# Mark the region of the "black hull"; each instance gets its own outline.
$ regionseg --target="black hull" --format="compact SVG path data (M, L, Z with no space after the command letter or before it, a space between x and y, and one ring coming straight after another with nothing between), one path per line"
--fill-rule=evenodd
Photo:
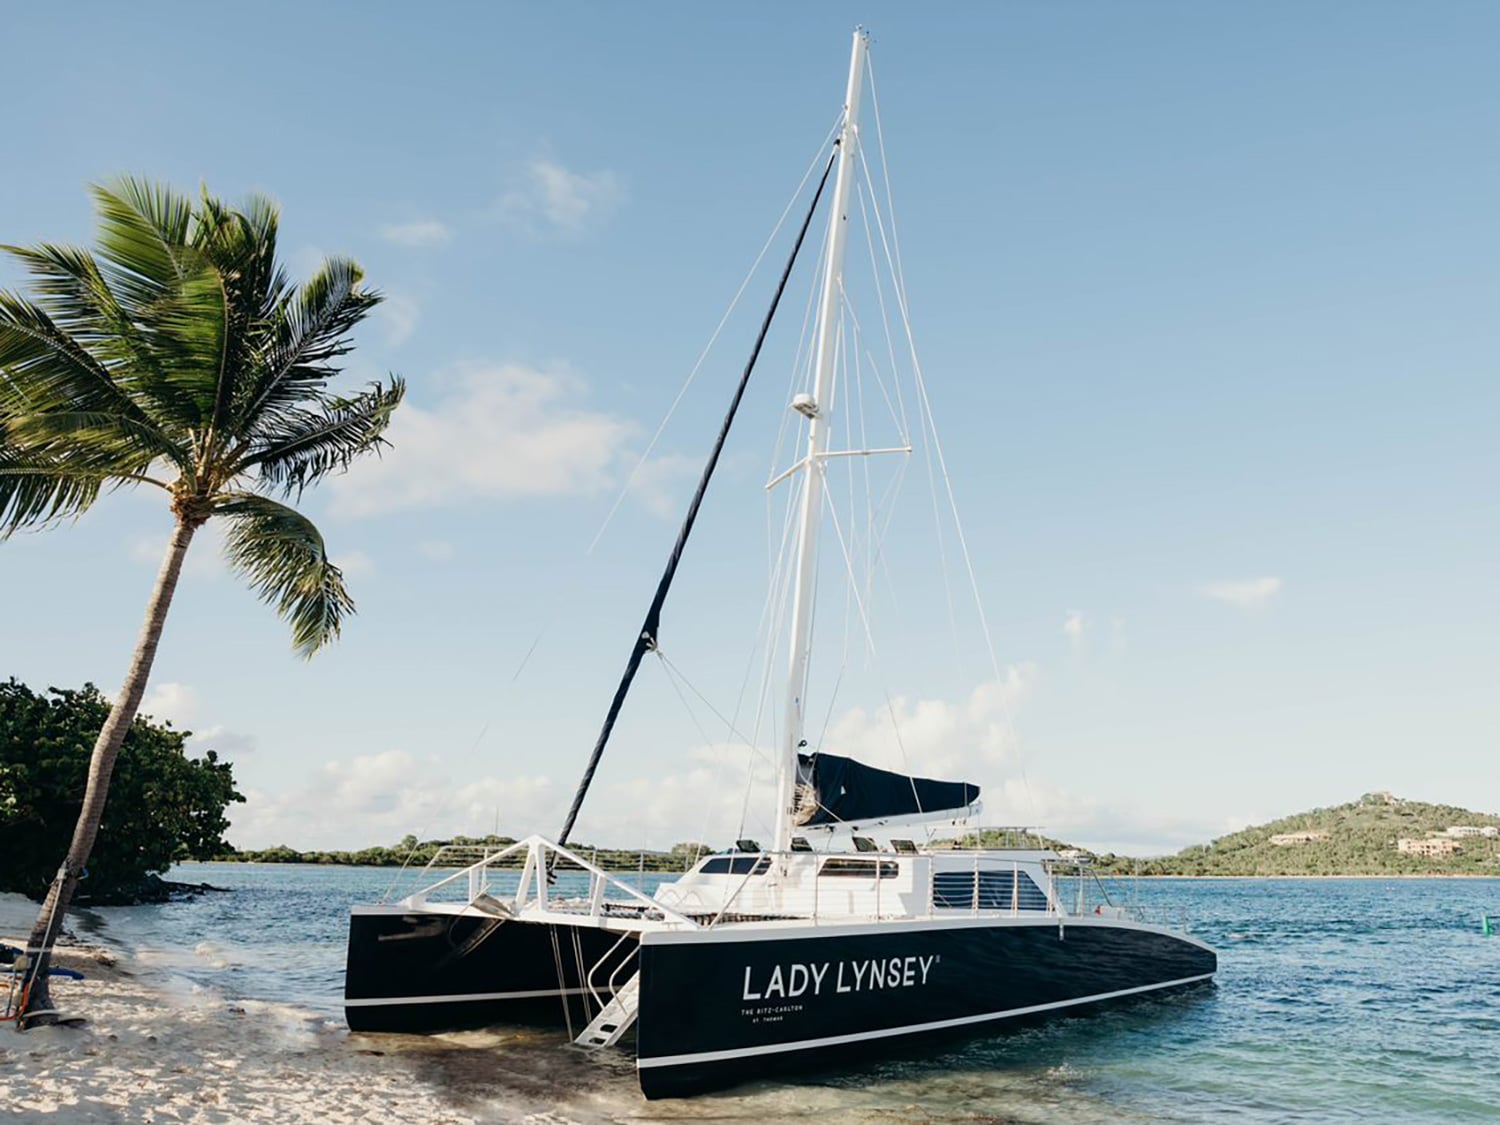
M1152 927L1081 920L1061 928L1053 920L939 921L736 933L728 928L698 938L652 933L641 946L641 999L636 1041L639 1082L647 1098L684 1096L832 1063L911 1047L918 1040L988 1033L1013 1025L1203 984L1216 970L1216 954L1200 944Z
M442 913L382 911L351 915L345 984L345 1018L352 1031L389 1032L427 1032L482 1027L500 1023L563 1024L570 1019L581 1026L598 1008L583 977L592 972L593 989L607 1000L611 976L637 950L636 936L590 927L546 924ZM615 983L622 983L633 971L629 966L619 973Z

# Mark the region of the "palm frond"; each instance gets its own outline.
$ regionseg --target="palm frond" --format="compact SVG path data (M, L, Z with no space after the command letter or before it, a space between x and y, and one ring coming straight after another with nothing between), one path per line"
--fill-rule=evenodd
M276 265L275 254L279 215L274 203L262 197L253 197L237 210L231 210L204 190L191 242L213 266L222 286L225 318L225 337L209 426L217 441L227 442L238 429L231 421L232 404L253 381L258 358L269 335L266 330L287 289L285 275Z
M287 412L259 430L256 444L237 468L242 472L253 471L268 485L288 495L299 494L310 483L335 470L345 470L358 456L385 447L384 433L396 408L404 398L405 382L394 374L388 387L376 383L365 393L328 402L322 410Z
M130 430L136 439L149 446L152 456L164 456L180 465L186 463L189 454L179 437L164 430L121 384L121 366L104 366L88 346L53 322L43 309L14 294L0 292L0 411L9 417L59 412L80 412L111 416L119 427Z
M104 484L103 478L91 471L80 472L63 456L35 454L21 448L9 440L9 429L0 419L0 539L8 538L19 530L43 527L53 522L82 515L97 498Z
M74 471L93 471L103 476L134 476L142 472L153 462L171 452L163 448L156 431L151 427L111 413L63 410L33 413L3 413L8 444L18 456L44 459L65 458Z
M191 265L186 250L194 212L190 200L170 187L124 176L110 184L91 187L99 222L98 243L111 288L132 311L148 308L174 285Z
M228 335L225 292L222 278L203 250L193 244L196 217L190 200L169 188L125 177L112 184L93 187L98 219L98 255L106 284L153 362L131 367L138 394L156 401L159 412L184 429L203 431L211 417Z
M276 309L268 314L267 335L255 379L247 382L242 400L233 408L240 430L252 428L263 416L294 408L323 388L336 371L331 362L351 350L348 334L382 299L379 293L362 289L363 270L349 258L329 258L307 283L283 298Z
M354 612L354 604L344 586L341 570L328 559L323 537L310 520L290 507L253 493L227 494L215 507L215 515L227 517L226 553L229 563L292 627L294 650L308 658L338 637L344 616Z
M136 372L155 372L156 356L148 341L109 287L99 263L88 251L74 247L43 243L32 247L0 246L17 259L34 278L32 287L37 296L36 306L58 330L88 352L99 364L113 368L113 377L127 394Z

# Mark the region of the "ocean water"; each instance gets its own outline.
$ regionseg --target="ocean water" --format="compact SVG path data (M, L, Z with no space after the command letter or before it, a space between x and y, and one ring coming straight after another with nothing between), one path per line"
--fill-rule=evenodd
M601 1058L566 1049L563 1032L505 1029L441 1036L366 1036L372 1050L403 1051L468 1107L503 1106L516 1113L553 1109L581 1120L1140 1122L1427 1122L1500 1121L1500 936L1482 936L1481 915L1500 916L1500 879L1139 880L1117 885L1113 893L1179 923L1221 951L1216 987L927 1051L923 1056L675 1102L646 1103L638 1094L628 1055ZM312 1019L339 1022L348 905L381 897L394 883L390 870L279 865L190 865L173 877L231 888L181 903L97 910L84 915L84 927L98 937L130 948L167 981L215 992L228 1004L242 998L295 1003Z

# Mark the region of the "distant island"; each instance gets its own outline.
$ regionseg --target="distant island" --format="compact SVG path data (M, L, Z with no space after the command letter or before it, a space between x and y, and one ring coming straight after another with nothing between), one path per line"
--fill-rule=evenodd
M1314 809L1236 832L1164 857L1141 858L1094 852L1055 839L1041 841L1069 859L1084 859L1102 876L1325 876L1500 875L1500 816L1399 798L1387 792L1376 792L1336 807ZM261 850L232 850L214 857L221 862L294 863L422 868L449 849L443 860L457 866L515 842L511 837L495 835L423 841L409 835L397 844L350 851L299 851L283 845ZM668 851L647 851L574 845L573 850L598 865L615 871L682 872L713 849L702 843L679 843ZM986 833L956 841L957 846L993 845L1003 842Z
M1388 792L1374 792L1341 806L1314 809L1224 836L1165 857L1137 859L1109 854L1093 856L1093 866L1100 874L1194 876L1326 876L1485 875L1500 876L1500 817L1455 807L1401 799Z

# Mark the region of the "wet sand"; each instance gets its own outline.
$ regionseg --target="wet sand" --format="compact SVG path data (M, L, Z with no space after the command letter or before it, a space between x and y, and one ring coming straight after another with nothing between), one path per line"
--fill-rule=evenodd
M918 1091L890 1082L876 1090L814 1084L758 1088L684 1101L647 1103L638 1091L627 1052L593 1055L569 1048L559 1032L509 1029L430 1036L352 1035L340 1021L283 1004L228 1000L212 990L193 986L155 967L149 949L133 954L70 940L58 949L55 964L83 972L84 981L54 978L51 994L59 1011L86 1019L82 1027L41 1027L22 1033L0 1024L0 1119L118 1125L277 1123L283 1125L419 1122L423 1125L478 1125L499 1121L549 1125L668 1121L773 1122L994 1122L1019 1118L929 1103ZM0 895L0 942L21 945L36 908L18 895ZM994 1102L976 1089L976 1103Z

